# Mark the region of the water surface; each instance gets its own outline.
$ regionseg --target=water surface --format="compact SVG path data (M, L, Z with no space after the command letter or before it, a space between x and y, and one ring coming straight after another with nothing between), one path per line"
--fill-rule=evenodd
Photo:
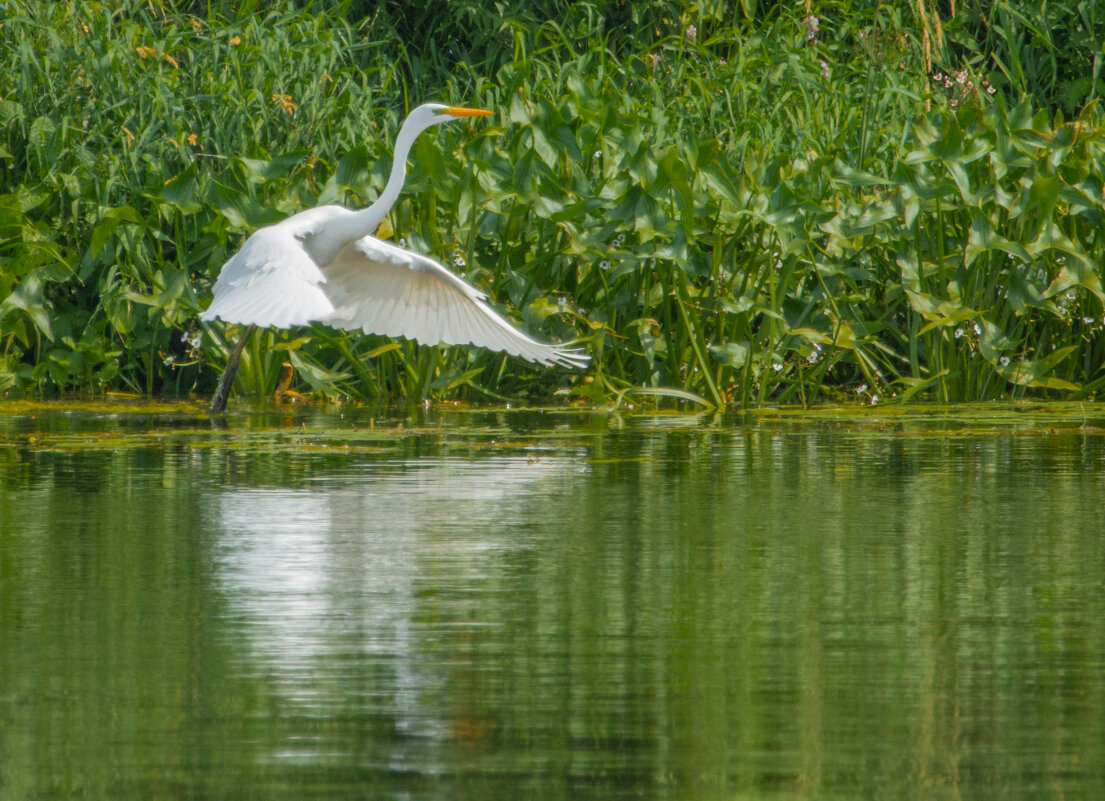
M773 413L725 418L563 411L429 411L383 415L354 410L231 415L224 430L188 412L96 409L0 407L0 798L364 799L1105 798L1105 415L1093 409L1010 408L804 415Z

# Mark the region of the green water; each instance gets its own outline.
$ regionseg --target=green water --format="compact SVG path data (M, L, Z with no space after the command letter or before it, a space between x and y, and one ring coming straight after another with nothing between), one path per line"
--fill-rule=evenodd
M95 410L0 408L0 799L986 799L1105 798L1105 413L1098 410L991 410L735 417L623 416L594 412L424 411L406 418L353 411L231 416L224 431L198 416L167 410L122 414L107 407Z

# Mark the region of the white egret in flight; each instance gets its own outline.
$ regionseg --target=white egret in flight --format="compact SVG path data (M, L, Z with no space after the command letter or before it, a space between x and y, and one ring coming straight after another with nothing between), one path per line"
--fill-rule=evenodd
M415 339L427 344L472 344L507 353L540 364L584 367L590 358L579 350L538 342L512 326L487 304L485 295L434 260L372 236L403 189L408 153L418 134L436 124L492 113L486 110L423 103L409 114L396 138L391 174L380 197L367 208L356 212L333 204L309 209L253 233L235 255L223 265L213 290L213 302L199 317L250 326L231 354L226 370L212 404L212 412L223 412L243 345L255 326L284 328L316 322L371 333Z

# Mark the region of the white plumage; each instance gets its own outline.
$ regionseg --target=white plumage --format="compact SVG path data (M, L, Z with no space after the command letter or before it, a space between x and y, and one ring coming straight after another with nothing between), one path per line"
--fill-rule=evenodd
M323 206L301 212L251 235L240 250L223 267L213 290L213 302L200 318L255 326L284 328L316 322L383 335L415 339L427 344L471 344L508 353L539 364L584 367L590 358L579 350L538 342L512 326L486 303L485 295L434 260L371 236L402 190L407 155L417 135L430 126L453 119L491 113L481 110L426 104L411 112L397 136L392 172L383 194L369 208L356 212L337 206Z

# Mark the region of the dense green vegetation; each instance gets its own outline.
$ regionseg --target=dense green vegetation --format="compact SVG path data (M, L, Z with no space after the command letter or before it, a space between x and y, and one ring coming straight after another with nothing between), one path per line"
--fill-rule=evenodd
M58 2L7 1L0 36L0 392L212 392L234 331L198 323L218 269L252 229L319 202L366 205L384 185L394 132L410 107L429 99L493 108L491 124L442 128L418 141L405 194L390 216L395 237L452 265L532 334L554 340L580 338L596 360L585 373L537 369L499 354L345 334L325 327L257 333L243 360L238 391L271 393L281 361L291 359L303 388L325 396L483 399L561 394L600 400L640 387L681 390L718 405L923 396L949 401L1038 393L1083 398L1105 387L1102 284L1105 135L1097 104L1105 17L1090 0L934 4L709 2L500 2L418 0L402 3Z

